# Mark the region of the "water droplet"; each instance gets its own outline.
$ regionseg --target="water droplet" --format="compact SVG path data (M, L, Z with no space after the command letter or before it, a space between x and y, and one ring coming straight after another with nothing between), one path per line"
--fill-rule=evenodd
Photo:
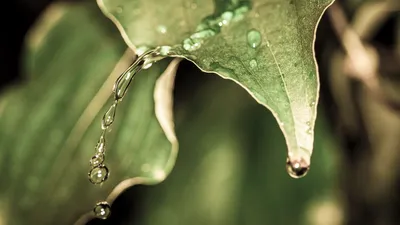
M254 59L253 58L250 62L250 67L252 68L256 68L257 66L257 61Z
M139 63L137 62L136 62L132 65L125 71L120 76L117 80L114 86L114 90L113 90L115 94L114 98L118 101L122 99L125 95L132 80L136 74L141 68L141 66L137 64Z
M106 202L100 202L96 204L93 210L94 213L97 218L102 219L106 219L110 216L111 212L111 208L109 204Z
M310 103L310 106L313 107L317 104L315 103L314 101Z
M104 135L101 135L99 140L95 148L96 152L100 153L104 153L105 151L105 139Z
M196 9L197 8L197 4L195 3L191 3L190 6L191 9Z
M188 51L194 51L200 48L201 46L201 45L200 41L196 39L194 40L190 38L188 38L183 41L183 48Z
M309 169L309 165L303 159L299 161L295 160L291 161L288 157L286 163L286 169L289 175L293 178L301 178L305 176L308 173Z
M251 29L247 34L247 39L249 46L253 48L258 48L256 47L260 46L262 40L261 33L258 31L254 29Z
M168 56L169 52L170 54L171 47L169 46L161 46L159 50L160 55L164 56Z
M109 171L107 167L105 165L102 165L95 167L91 169L88 175L89 177L89 181L93 184L99 184L103 183L107 179L109 175Z
M309 128L308 130L307 128L307 133L309 134L313 134L311 133L313 132L311 128Z
M107 128L113 123L115 116L116 112L117 102L115 102L115 103L111 105L107 112L104 114L102 122L102 129L106 129Z
M116 8L116 12L119 14L123 12L123 7L121 6L117 6Z
M90 163L90 164L92 167L96 167L100 165L104 162L104 154L96 154L91 158Z
M307 126L310 126L311 124L310 120L309 122L308 120L306 123Z
M214 36L215 36L216 32L214 30L210 29L204 29L206 30L202 30L195 33L190 36L190 38L194 40L196 39L200 40Z
M159 25L157 28L157 31L162 34L168 33L167 32L167 27L163 25Z
M232 19L234 15L233 12L227 11L221 14L221 18L225 21L227 22L225 24L229 23Z

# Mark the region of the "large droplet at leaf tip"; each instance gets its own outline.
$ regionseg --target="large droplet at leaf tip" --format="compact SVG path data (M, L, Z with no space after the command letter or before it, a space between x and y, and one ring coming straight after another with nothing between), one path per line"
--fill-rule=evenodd
M286 161L286 169L288 173L292 178L296 178L296 179L304 177L308 172L310 168L310 166L308 162L304 158L296 159L290 159L290 157L288 157Z

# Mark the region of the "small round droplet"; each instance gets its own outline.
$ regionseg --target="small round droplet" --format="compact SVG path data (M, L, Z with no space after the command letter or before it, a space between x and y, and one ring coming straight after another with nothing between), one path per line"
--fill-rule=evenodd
M287 159L286 164L286 169L289 175L293 178L301 178L305 176L309 170L309 165L303 159L299 161L295 160L291 161L288 157Z
M93 167L96 167L100 165L104 162L104 154L97 154L93 156L90 161L90 165Z
M109 175L109 171L107 167L105 165L102 165L95 167L91 169L88 175L89 177L89 181L94 184L99 184L103 183L107 179Z
M250 62L250 67L252 68L256 68L257 66L257 61L254 59L253 58Z
M309 121L307 121L306 124L307 126L311 126L311 122Z
M167 27L163 25L159 25L157 28L157 31L162 34L168 33L167 32Z
M315 103L314 101L310 103L310 106L313 107L317 104Z
M93 211L96 217L100 219L106 219L110 216L111 212L111 208L109 204L106 202L98 202L93 209Z
M262 40L261 33L258 31L254 29L251 29L247 34L247 39L249 46L253 48L258 48L256 47L260 46Z

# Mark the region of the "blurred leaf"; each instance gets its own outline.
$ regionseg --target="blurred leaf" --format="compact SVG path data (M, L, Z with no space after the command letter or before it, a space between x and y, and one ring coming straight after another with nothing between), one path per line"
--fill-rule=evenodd
M0 161L2 182L0 184L0 224L72 224L83 213L90 212L97 201L107 200L111 202L120 191L134 183L149 182L159 182L169 173L175 159L177 144L172 130L168 130L168 140L164 133L165 127L171 129L170 109L167 103L171 103L171 84L173 84L175 61L162 78L158 79L167 66L169 61L162 61L154 65L148 70L142 71L134 81L128 94L118 108L113 132L109 133L105 163L110 169L110 178L99 187L89 183L87 176L89 169L89 160L95 152L94 148L101 133L100 122L103 114L111 103L107 101L111 93L113 83L118 76L133 61L133 53L127 52L122 57L125 45L116 31L110 23L99 11L95 4L81 4L79 5L53 5L38 24L28 39L25 59L27 66L26 71L30 80L24 84L7 91L1 98L1 115L0 128L1 148ZM127 180L108 196L115 186L123 180L141 175L141 179ZM163 91L164 101L158 101L159 91ZM154 113L161 108L165 114ZM163 130L157 119L162 120Z
M196 63L202 70L216 73L224 78L233 80L248 91L259 103L271 110L284 134L290 153L294 159L304 158L307 162L312 151L314 123L316 118L316 104L318 100L319 85L313 51L315 29L322 13L333 0L296 0L292 1L246 0L234 1L212 0L169 1L167 5L156 1L142 0L98 0L99 6L108 17L117 24L125 40L130 47L141 49L145 46L155 47L165 45L172 47L170 54L180 57L184 57Z

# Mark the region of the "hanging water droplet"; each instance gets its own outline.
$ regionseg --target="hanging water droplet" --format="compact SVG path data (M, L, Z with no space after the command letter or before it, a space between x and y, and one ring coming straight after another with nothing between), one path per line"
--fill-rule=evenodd
M104 158L105 158L104 154L103 154L99 153L101 154L96 154L91 158L90 163L91 167L96 167L100 165L104 162Z
M111 212L111 208L109 204L106 202L100 202L96 204L93 210L94 213L97 218L102 219L106 219L110 216Z
M168 33L167 32L167 27L163 25L159 25L157 28L157 31L162 34Z
M252 68L256 68L257 66L257 61L254 59L253 58L250 62L250 67Z
M99 140L95 148L96 152L100 153L104 153L105 151L105 139L104 135L101 135Z
M286 165L286 169L289 175L293 178L301 178L305 176L309 170L309 165L303 159L299 161L297 160L293 160L293 161L288 158L287 157Z
M254 29L251 29L247 34L247 39L249 46L253 48L258 48L256 47L260 46L262 40L261 33L258 31Z
M104 181L108 179L109 173L109 172L108 168L104 165L100 165L100 166L95 167L91 169L88 175L89 177L89 181L94 184L100 184L104 182Z
M117 102L114 102L105 114L104 114L102 122L102 129L105 129L110 126L113 122L115 117L116 111Z

